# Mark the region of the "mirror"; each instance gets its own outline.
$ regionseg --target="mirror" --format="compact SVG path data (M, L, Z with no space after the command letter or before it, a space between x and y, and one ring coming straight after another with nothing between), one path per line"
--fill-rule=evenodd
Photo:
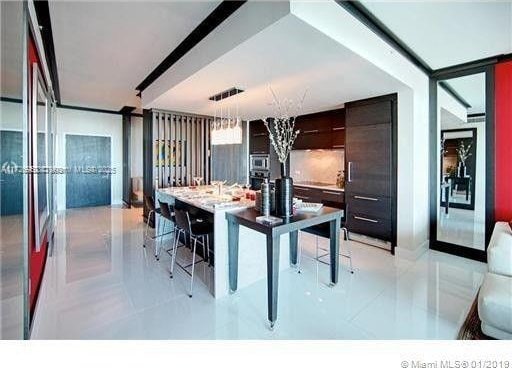
M486 194L485 147L486 114L485 107L485 72L461 77L444 80L439 82L437 88L437 122L439 138L438 173L438 181L439 185L438 196L437 237L439 241L480 250L485 250L485 198Z
M39 74L38 66L35 62L33 65L33 85L38 87L34 89L35 95L33 99L34 104L33 109L33 119L37 133L32 135L33 143L33 159L38 171L34 178L34 211L37 215L35 223L36 251L40 250L43 235L46 230L47 221L49 217L48 196L48 180L49 176L47 171L48 167L48 144L47 146L48 133L49 103L45 86L42 78Z

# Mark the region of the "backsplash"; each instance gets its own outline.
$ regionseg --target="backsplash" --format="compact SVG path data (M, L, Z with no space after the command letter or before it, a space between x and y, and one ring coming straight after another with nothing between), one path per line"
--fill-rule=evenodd
M293 150L290 154L290 174L295 182L306 181L312 181L335 184L337 172L340 170L344 171L344 150Z

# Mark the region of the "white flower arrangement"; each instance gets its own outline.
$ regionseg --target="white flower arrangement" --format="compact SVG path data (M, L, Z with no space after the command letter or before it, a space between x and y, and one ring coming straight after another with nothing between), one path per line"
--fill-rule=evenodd
M466 163L466 160L473 154L469 153L472 146L471 142L466 148L463 141L461 141L458 148L456 150L458 154L460 160L463 164L465 167Z
M305 91L303 96L299 103L295 104L293 100L287 99L279 100L270 86L271 92L274 100L272 104L275 109L275 117L271 118L263 118L264 124L268 131L271 143L277 155L280 162L284 164L287 160L288 156L292 149L294 141L300 132L300 130L295 130L295 118L302 109L303 105L302 106L307 91Z

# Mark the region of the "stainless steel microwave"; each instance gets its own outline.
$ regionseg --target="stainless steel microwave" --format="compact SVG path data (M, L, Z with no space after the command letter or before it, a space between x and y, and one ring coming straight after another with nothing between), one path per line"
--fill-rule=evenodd
M250 170L270 170L270 155L268 154L254 154L250 155Z

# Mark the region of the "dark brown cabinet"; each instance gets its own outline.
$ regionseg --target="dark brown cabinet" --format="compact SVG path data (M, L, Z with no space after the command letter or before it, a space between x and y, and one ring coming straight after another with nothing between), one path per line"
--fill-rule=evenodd
M295 124L296 129L300 129L300 134L298 135L294 144L294 149L300 150L301 149L318 149L330 147L331 143L331 122L329 112L322 112L319 113L304 115L297 117Z
M397 98L395 94L345 104L345 173L346 228L350 231L392 242L392 253L396 244L396 108Z
M344 132L345 118L344 109L333 110L300 116L296 118L296 129L300 129L300 133L297 138L294 145L294 149L298 150L307 149L331 149L335 148L339 149L344 147Z
M270 154L270 141L269 137L268 132L262 120L255 120L250 122L249 126L249 154Z
M345 128L346 130L345 123L345 109L341 109L333 111L332 130L331 128L332 136L332 143L331 148L336 149L341 149L345 147Z
M334 190L314 188L298 185L294 185L294 197L301 199L306 202L321 203L331 206L342 208L345 201L345 196L343 191L338 190Z

